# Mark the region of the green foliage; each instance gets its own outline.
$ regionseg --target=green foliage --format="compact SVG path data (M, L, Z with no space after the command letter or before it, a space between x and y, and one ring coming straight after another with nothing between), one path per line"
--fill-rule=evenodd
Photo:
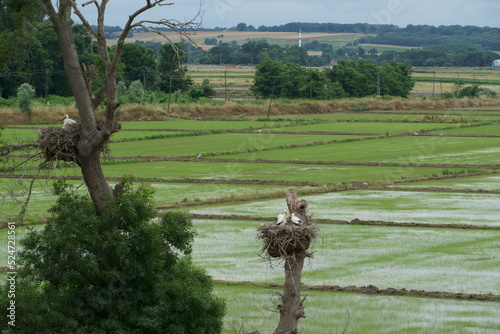
M22 266L16 284L16 333L180 333L216 333L221 331L224 308L224 302L213 296L211 279L201 270L193 267L190 259L191 245L195 234L188 214L181 212L171 212L164 215L158 222L154 222L155 212L152 199L152 189L144 185L134 188L130 180L124 180L123 190L114 200L108 203L106 214L99 216L91 199L87 196L78 195L61 182L57 183L54 188L59 199L50 211L53 215L43 230L30 232L23 241L23 251L18 255ZM7 296L3 288L1 300L2 308L8 304ZM8 325L2 321L3 332L9 333Z
M181 45L177 43L175 44L165 43L159 51L158 69L160 78L159 88L164 91L170 93L178 90L187 91L192 84L192 80L186 75L187 69L181 65L185 56Z
M124 81L120 81L116 83L118 84L117 85L116 89L117 93L117 97L121 103L126 103L127 101L127 96L128 90L127 86Z
M410 65L402 63L390 62L379 69L378 66L362 59L355 61L340 60L333 68L322 71L308 69L293 63L283 63L268 58L256 66L255 81L251 88L254 93L264 98L272 96L286 98L303 98L322 99L341 98L346 96L353 97L362 97L376 95L378 83L380 80L380 94L385 95L407 97L414 85L411 75L412 71Z
M331 69L326 70L326 74L332 82L339 82L342 86L346 94L351 97L359 97L372 96L377 94L377 90L378 82L380 82L380 95L386 95L407 97L414 85L411 75L412 71L410 65L402 63L391 62L378 68L377 65L370 63L360 58L357 62L351 61L341 60Z
M460 80L455 83L453 91L451 94L451 97L455 97L462 98L466 97L471 98L479 97L482 95L493 98L496 98L497 96L496 92L491 89L481 87L480 84L476 83L466 86L464 80Z
M204 97L209 98L214 96L215 94L215 90L210 86L210 82L208 78L205 78L201 86L193 86L189 92L189 96L194 99L198 99L202 97Z
M23 83L18 89L18 106L21 112L25 113L29 113L28 114L31 120L31 109L33 101L33 99L35 96L35 90L30 84L26 83Z
M147 48L145 46L133 43L124 44L120 60L124 66L122 73L124 80L128 85L132 82L139 79L145 81L145 89L150 89L155 86L157 79L157 72L156 68L157 64L157 59L154 53L153 49Z
M144 102L145 96L145 91L142 82L139 80L134 80L130 85L128 89L127 96L127 100L132 103L140 103Z
M480 92L480 96L484 96L492 98L497 98L498 96L498 94L494 90L489 88L483 87Z

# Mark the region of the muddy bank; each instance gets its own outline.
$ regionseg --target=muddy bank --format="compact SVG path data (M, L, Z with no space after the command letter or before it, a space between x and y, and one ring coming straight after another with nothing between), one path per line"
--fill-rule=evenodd
M332 161L314 161L292 160L259 159L241 159L219 158L202 157L198 158L193 158L186 156L131 156L129 157L112 157L111 160L143 160L148 162L171 161L180 161L187 162L191 161L214 162L263 163L277 163L294 164L317 165L335 165L370 166L404 167L430 167L445 168L480 169L500 169L500 164L442 164L420 163L371 162Z
M404 227L438 228L465 229L492 230L500 230L500 226L472 225L474 224L450 224L428 223L404 222L397 222L378 220L363 220L356 218L350 221L344 220L323 219L318 218L310 220L317 224L355 225L381 226ZM244 220L270 222L274 222L277 217L260 217L245 215L234 215L236 214L228 215L206 214L196 214L192 213L190 217L197 219L231 220Z
M392 295L416 297L437 298L483 301L500 301L500 295L490 294L478 294L458 293L442 291L428 291L402 288L402 289L391 288L381 289L373 285L361 286L348 286L344 287L335 285L303 285L300 290L321 291L344 292L350 292L375 295ZM220 280L214 280L214 283L224 285L233 285L252 286L266 288L283 288L282 284L252 282L244 281L240 282Z

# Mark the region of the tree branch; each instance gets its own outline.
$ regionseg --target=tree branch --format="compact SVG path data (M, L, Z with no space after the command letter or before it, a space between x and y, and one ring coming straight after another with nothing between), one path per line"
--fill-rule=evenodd
M76 4L73 0L73 4L72 7L74 12L82 22L82 23L92 35L96 38L98 37L98 33L92 27L78 8ZM94 3L96 6L99 13L100 7L96 0L92 0L82 4L82 8L89 4Z
M33 147L37 148L40 146L35 142L30 142L32 143L16 144L1 146L0 149L0 156L6 156L10 154L11 152L22 149L28 147Z

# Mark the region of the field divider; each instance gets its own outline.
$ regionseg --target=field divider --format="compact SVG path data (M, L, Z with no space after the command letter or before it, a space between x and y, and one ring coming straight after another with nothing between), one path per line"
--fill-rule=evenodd
M318 165L339 165L362 166L376 166L399 167L426 167L449 168L467 168L490 169L500 169L500 164L445 164L417 163L376 162L335 161L321 161L287 160L265 159L242 159L220 158L201 157L199 158L191 158L187 156L132 156L130 157L113 157L109 160L127 160L134 159L145 160L149 162L170 161L197 162L228 162L251 163L274 163L295 164Z
M344 220L324 219L320 218L316 219L312 218L311 221L318 224L347 225L358 225L379 226L402 227L441 228L487 230L500 230L500 226L472 225L474 224L449 224L427 223L403 222L380 221L354 219L350 221ZM199 214L191 213L191 218L196 219L243 220L271 222L276 221L276 217L260 217L245 215L227 215L205 214Z
M479 294L459 293L440 291L429 291L403 288L401 289L391 288L381 289L373 285L361 286L349 286L343 287L336 285L309 285L303 284L300 290L317 291L344 292L348 292L375 295L385 295L398 296L419 297L430 298L453 299L477 301L487 301L500 302L500 295L492 294ZM248 286L266 288L283 288L283 284L271 283L264 283L244 281L239 281L213 280L214 284L234 286Z
M318 218L310 220L317 224L330 225L345 225L368 226L406 227L417 228L431 228L454 229L479 230L500 230L500 226L475 225L471 224L450 224L428 223L404 222L397 222L378 220L363 220L356 218L352 220L342 220ZM277 218L274 216L270 217L261 216L239 215L233 214L229 215L207 214L202 214L190 213L191 218L196 219L221 220L243 220L261 222L274 222ZM166 209L172 209L194 205L191 203L185 205L182 203L178 205L157 206L155 208L159 210ZM8 227L8 223L0 225L0 230ZM213 204L213 202L209 203L203 202L195 205L200 205ZM39 223L42 224L46 223L47 219L41 219ZM24 223L23 226L35 225L33 223Z
M384 182L380 182L374 183L362 181L348 181L336 183L317 183L306 181L291 181L246 179L207 179L179 178L169 179L158 177L138 177L134 179L139 182L156 183L220 184L270 185L285 186L298 186L320 188L322 189L308 191L307 193L319 193L339 191L358 190L406 191L425 192L473 193L484 194L500 194L500 190L472 189L460 189L444 187L416 187L394 186L401 183L409 183L430 180L435 180L494 174L499 174L495 171L485 171L481 172L453 174L429 177L391 181L390 183ZM30 179L58 179L84 181L82 176L77 175L67 176L23 174L22 177ZM0 174L0 178L11 179L17 179L22 175L15 174ZM105 178L109 181L121 181L123 177L109 176Z

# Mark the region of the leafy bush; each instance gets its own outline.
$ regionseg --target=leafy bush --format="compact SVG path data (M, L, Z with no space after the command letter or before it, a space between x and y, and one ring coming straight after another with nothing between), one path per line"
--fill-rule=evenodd
M212 97L216 94L215 93L214 89L210 86L210 81L206 78L205 78L201 86L193 86L189 92L189 96L194 99L198 99L202 97L204 97L208 98Z
M494 90L489 88L483 87L480 92L480 96L485 96L491 98L497 98L498 96L498 94Z
M28 113L30 120L31 118L31 108L33 101L34 96L35 98L35 90L30 84L26 83L23 83L18 89L18 106L21 112L26 113Z
M128 101L132 103L140 103L144 102L145 96L145 91L142 82L139 80L135 80L129 85L127 97L128 97Z
M21 268L16 281L16 333L216 333L221 331L225 306L223 301L213 296L211 279L204 271L193 266L190 259L195 232L188 214L181 212L168 212L156 222L151 189L143 184L134 190L131 180L123 182L123 189L114 202L109 202L106 214L99 216L89 196L77 195L60 181L54 187L58 198L56 204L50 210L53 215L43 230L30 232L23 240L23 250L19 254ZM7 299L7 287L3 287L0 303L5 310L9 303ZM3 320L0 329L4 333L11 333L13 329Z
M128 89L126 85L123 81L118 81L116 89L117 97L121 103L126 103L127 101L127 99Z

